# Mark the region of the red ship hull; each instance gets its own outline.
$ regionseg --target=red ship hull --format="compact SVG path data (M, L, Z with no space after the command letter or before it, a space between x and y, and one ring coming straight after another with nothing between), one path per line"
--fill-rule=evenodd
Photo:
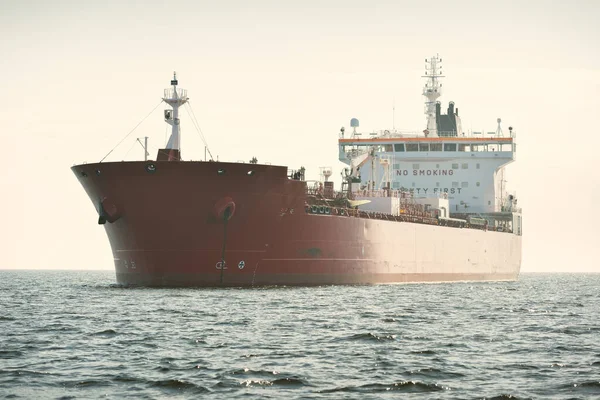
M236 163L155 161L151 162L126 162L77 165L72 168L97 210L106 230L113 253L118 283L126 285L161 286L211 286L305 285L350 284L483 280L516 280L519 274L521 247L520 237L513 234L334 215L313 214L305 211L307 198L305 181L288 179L286 167ZM232 215L225 224L223 212L226 208ZM224 247L225 268L220 267Z

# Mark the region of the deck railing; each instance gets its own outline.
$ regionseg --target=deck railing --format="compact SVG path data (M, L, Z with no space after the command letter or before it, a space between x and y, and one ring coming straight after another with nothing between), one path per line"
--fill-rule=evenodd
M402 213L398 215L394 215L378 212L368 211L344 207L333 207L328 205L318 204L308 205L305 205L305 214L335 216L376 220L384 220L398 222L405 222L440 226L457 228L474 229L486 231L491 231L513 233L512 230L501 226L497 227L478 224L471 224L465 220L450 218L439 218L423 213L419 215L407 213Z

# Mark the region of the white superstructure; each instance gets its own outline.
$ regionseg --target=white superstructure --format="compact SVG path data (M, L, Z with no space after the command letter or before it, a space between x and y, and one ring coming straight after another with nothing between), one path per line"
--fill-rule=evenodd
M441 103L436 101L441 93L441 58L436 56L429 59L425 77L427 81L422 92L427 100L425 104L427 127L422 133L409 133L388 130L363 136L353 133L350 138L345 137L343 128L339 140L339 159L350 166L345 174L349 180L349 190L358 196L366 196L366 192L384 188L392 195L397 191L409 192L414 199L438 197L449 199L449 213L463 217L479 214L497 226L506 226L500 221L505 220L517 234L521 234L521 216L516 204L516 197L506 191L504 167L516 159L516 135L511 126L507 134L502 131L499 118L496 132L463 132L457 108L450 101L446 114L441 114Z

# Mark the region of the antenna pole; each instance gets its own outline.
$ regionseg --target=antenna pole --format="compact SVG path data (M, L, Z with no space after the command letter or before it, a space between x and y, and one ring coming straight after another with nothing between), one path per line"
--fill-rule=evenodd
M395 131L395 99L394 97L393 104L393 128Z
M147 161L148 157L148 153L149 154L147 150L148 148L148 138L146 135L144 138L144 150L145 154L144 157L144 161Z

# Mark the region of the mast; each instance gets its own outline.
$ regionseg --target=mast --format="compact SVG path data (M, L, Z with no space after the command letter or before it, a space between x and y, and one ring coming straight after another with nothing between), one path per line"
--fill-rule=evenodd
M165 89L164 94L163 101L172 107L172 110L165 110L164 114L165 118L165 122L171 126L171 135L165 149L169 151L169 153L177 153L177 159L180 159L180 153L181 147L179 109L179 107L183 105L188 101L187 92L186 90L177 88L178 83L175 71L171 82L172 88ZM175 152L171 152L170 150L175 150Z
M442 85L438 79L443 77L441 69L441 65L442 59L437 55L425 60L427 64L425 68L425 74L422 78L426 78L426 82L423 91L423 95L428 99L425 103L425 113L427 117L427 127L424 133L429 136L438 137L436 111L436 101L441 95L441 89Z
M393 122L392 127L395 132L395 99L394 97L393 104Z
M143 147L144 151L144 161L146 161L148 160L148 156L149 154L147 150L148 148L148 136L146 136L144 137L144 141L143 145L140 139L142 138L137 138L137 142Z

